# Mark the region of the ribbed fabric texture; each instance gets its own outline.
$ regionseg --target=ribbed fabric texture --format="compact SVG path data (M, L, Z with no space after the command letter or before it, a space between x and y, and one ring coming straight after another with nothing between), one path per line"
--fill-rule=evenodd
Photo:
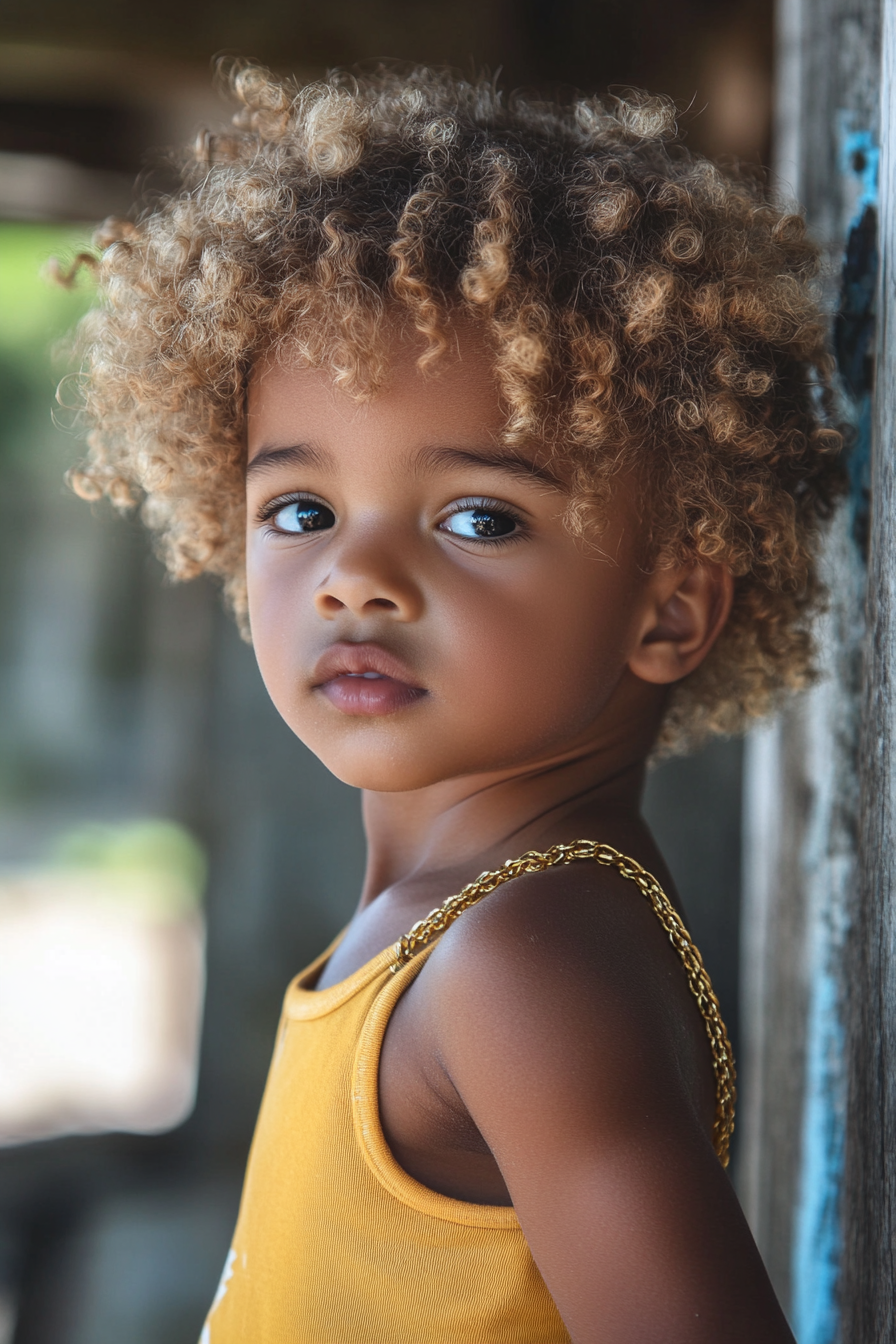
M389 948L344 982L319 992L310 989L331 948L296 979L287 991L273 1059L252 1147L232 1250L200 1344L569 1344L569 1335L538 1272L513 1209L457 1201L423 1187L399 1167L386 1144L379 1121L377 1079L380 1050L390 1012L431 952L430 946L393 976Z

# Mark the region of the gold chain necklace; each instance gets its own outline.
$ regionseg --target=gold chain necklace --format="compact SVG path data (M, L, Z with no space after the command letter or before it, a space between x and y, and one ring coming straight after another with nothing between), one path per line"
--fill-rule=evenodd
M657 880L639 864L608 845L580 839L568 845L555 845L543 852L530 851L516 859L508 860L497 870L485 872L413 926L395 945L392 971L396 972L434 937L440 934L465 910L498 887L519 876L580 860L590 860L615 869L624 878L633 882L649 902L683 963L689 986L702 1016L711 1047L716 1085L716 1107L713 1135L714 1148L723 1166L728 1165L736 1096L734 1063L729 1038L720 1013L720 1007L701 957L680 917Z

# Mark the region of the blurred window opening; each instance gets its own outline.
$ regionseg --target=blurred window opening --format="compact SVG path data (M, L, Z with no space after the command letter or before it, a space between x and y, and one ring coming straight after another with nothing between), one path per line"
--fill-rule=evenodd
M0 872L0 1144L15 1144L67 1134L109 1131L157 1132L177 1126L191 1111L195 1093L204 981L204 922L199 908L205 877L205 857L189 833L170 821L143 821L122 825L85 827L64 835L56 844L54 863Z

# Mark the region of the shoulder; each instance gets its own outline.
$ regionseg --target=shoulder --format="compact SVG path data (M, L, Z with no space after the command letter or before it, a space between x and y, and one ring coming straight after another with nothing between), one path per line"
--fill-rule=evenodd
M486 896L462 914L446 932L431 957L430 979L446 991L455 982L467 995L479 984L486 993L505 984L510 993L540 986L552 997L567 988L590 997L601 996L618 984L626 1001L641 989L653 997L659 979L684 980L680 961L651 905L637 885L612 868L585 860L516 878Z
M649 902L636 884L609 868L583 861L512 880L466 911L443 936L428 961L417 998L444 1066L460 1094L476 1109L498 1093L505 1101L520 1088L534 1105L534 1088L549 1111L574 1109L585 1102L595 1124L630 1123L630 1109L674 1105L674 1097L711 1126L713 1103L711 1057L704 1028L679 958Z

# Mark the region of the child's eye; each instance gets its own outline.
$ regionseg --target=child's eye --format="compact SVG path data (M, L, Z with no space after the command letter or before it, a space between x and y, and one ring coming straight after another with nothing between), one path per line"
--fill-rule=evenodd
M505 509L482 504L478 504L474 506L462 507L447 517L440 525L441 529L461 538L485 541L502 540L511 536L520 531L520 524L517 518Z
M334 512L326 505L313 499L300 499L291 501L268 513L268 517L278 531L293 534L305 534L332 528L336 521Z

